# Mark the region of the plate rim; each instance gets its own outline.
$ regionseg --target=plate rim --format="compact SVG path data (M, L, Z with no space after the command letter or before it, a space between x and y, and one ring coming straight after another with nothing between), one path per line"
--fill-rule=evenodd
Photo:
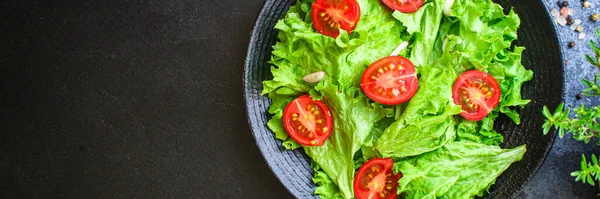
M294 198L303 195L297 189L292 189L294 186L284 179L284 174L280 172L280 170L274 168L275 162L271 159L267 158L266 154L269 153L258 143L259 137L258 133L253 127L261 124L254 123L250 117L250 109L252 102L252 100L248 91L252 89L248 82L251 82L249 71L252 66L253 55L257 49L257 41L264 36L259 34L261 30L266 27L260 25L270 13L269 10L274 4L281 3L285 4L294 2L294 0L266 0L260 10L250 33L250 37L244 65L243 86L243 93L245 104L245 112L248 122L250 131L253 135L255 143L267 165L276 178ZM528 174L525 181L518 186L516 191L511 194L511 198L516 198L523 190L523 189L533 178L546 161L555 142L557 134L556 129L551 129L549 133L543 136L550 136L552 137L549 143L545 148L543 158L535 163L535 171ZM558 27L553 21L548 6L541 0L537 0L538 5L542 6L546 17L540 20L545 20L552 25L551 32L556 43L558 44L562 43L562 39L558 35ZM565 70L565 54L563 49L559 45L558 49L558 53L561 60L560 65L562 70L561 81L562 87L560 95L560 100L563 104L565 100L566 84L566 78L564 78ZM316 198L321 198L317 195L314 195L310 194ZM279 139L275 141L279 143ZM292 150L297 152L299 150Z

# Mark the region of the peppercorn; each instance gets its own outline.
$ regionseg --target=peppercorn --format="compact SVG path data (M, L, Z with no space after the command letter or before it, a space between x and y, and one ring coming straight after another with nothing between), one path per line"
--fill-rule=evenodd
M584 1L583 3L583 7L585 8L589 8L591 5L588 1Z
M566 19L566 21L568 25L572 25L574 23L574 19L570 16L569 15Z
M582 32L583 31L583 27L581 26L576 26L578 27L574 30L578 32Z
M600 15L596 13L594 13L590 16L590 20L594 21L594 22L599 20L600 19Z
M584 97L583 93L579 93L576 95L576 99L580 100L581 99Z
M568 1L562 1L560 4L561 9L563 7L567 7L569 5Z
M573 41L572 41L568 43L568 47L571 48L573 48L575 46L575 42Z

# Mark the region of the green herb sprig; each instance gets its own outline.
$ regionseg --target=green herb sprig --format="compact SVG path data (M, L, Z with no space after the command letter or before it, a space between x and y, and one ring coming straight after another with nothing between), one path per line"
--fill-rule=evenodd
M596 137L600 138L600 107L591 107L586 109L582 103L579 108L574 109L575 113L575 117L569 117L571 111L570 107L563 111L564 104L561 103L557 108L553 114L551 114L548 108L544 105L543 113L546 118L546 120L543 125L543 133L547 134L552 127L558 129L559 137L563 138L566 131L572 134L574 139L580 141L584 141L585 143L589 143L592 137ZM600 147L600 140L597 144Z
M558 130L559 137L563 137L566 132L572 133L574 139L585 143L589 143L593 137L600 138L600 106L594 106L587 108L581 103L579 108L574 109L575 113L575 117L569 117L572 109L568 108L563 111L564 107L562 102L552 115L549 110L545 105L542 112L546 119L542 127L545 135L553 128ZM600 166L597 158L593 153L591 156L591 161L587 162L585 155L582 154L581 166L580 170L572 172L571 176L575 177L575 181L581 181L586 184L594 186L596 182L600 182ZM600 96L600 73L596 73L593 81L583 79L582 82L588 87L582 92L588 96ZM592 39L589 44L595 55L586 55L587 60L600 70L600 40L597 45ZM596 33L600 38L600 30L596 28ZM600 146L600 139L595 145Z
M593 40L590 40L589 46L591 47L593 52L594 52L595 56L594 58L594 55L586 55L587 60L592 64L595 66L600 69L600 40L596 45ZM595 31L598 37L600 37L600 30L598 29L595 30Z
M600 181L600 165L599 165L597 157L593 154L591 156L591 162L587 162L585 155L582 154L581 169L582 170L572 172L570 175L574 177L576 177L575 181L580 181L580 180L584 183L586 183L591 185L595 185L595 181Z
M584 89L583 93L587 96L600 96L600 83L599 85L600 78L600 74L595 74L594 76L594 80L592 81L584 79L582 79L582 82L589 88Z

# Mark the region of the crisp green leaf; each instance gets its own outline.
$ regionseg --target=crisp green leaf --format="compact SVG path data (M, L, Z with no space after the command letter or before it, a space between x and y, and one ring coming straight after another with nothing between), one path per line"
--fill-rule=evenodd
M461 108L453 103L452 94L452 84L457 75L447 65L445 69L440 64L439 67L421 67L420 88L408 104L400 119L390 125L383 133L376 143L374 149L380 153L383 157L392 157L399 158L417 155L437 149L455 138L455 121L452 116L461 113Z
M398 193L405 193L407 199L420 198L471 198L475 196L482 196L487 189L494 183L496 178L514 162L521 159L526 150L525 146L521 146L513 149L502 149L496 146L492 146L470 142L452 142L435 151L404 161L397 162L394 168L396 172L402 172L403 176L399 181Z

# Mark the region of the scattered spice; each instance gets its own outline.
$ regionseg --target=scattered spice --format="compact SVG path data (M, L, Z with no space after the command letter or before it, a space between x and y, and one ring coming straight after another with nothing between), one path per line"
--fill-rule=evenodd
M573 41L572 41L568 43L568 47L571 48L573 48L574 47L576 43Z
M558 17L560 14L558 10L554 9L551 10L551 15L554 17Z
M587 34L583 32L579 34L578 38L581 40L583 40L585 37L586 35Z
M574 24L574 19L570 16L569 15L566 19L567 25L571 25Z
M564 64L567 65L568 65L569 61L567 60L566 59Z
M560 11L560 16L565 17L567 17L569 14L569 9L565 7L562 7Z
M600 19L600 15L598 13L594 13L590 16L590 20L594 21L594 22Z
M583 27L581 26L576 26L578 27L574 30L578 32L582 32L583 31Z
M588 1L584 1L583 3L583 7L585 8L589 8L591 5Z
M565 18L563 16L559 16L555 18L556 23L557 23L562 26L565 26L567 22Z
M579 93L576 95L576 99L580 100L584 97L583 93Z
M571 30L575 30L577 26L581 24L582 21L579 19L577 19L573 22L575 23L571 25L570 28Z

